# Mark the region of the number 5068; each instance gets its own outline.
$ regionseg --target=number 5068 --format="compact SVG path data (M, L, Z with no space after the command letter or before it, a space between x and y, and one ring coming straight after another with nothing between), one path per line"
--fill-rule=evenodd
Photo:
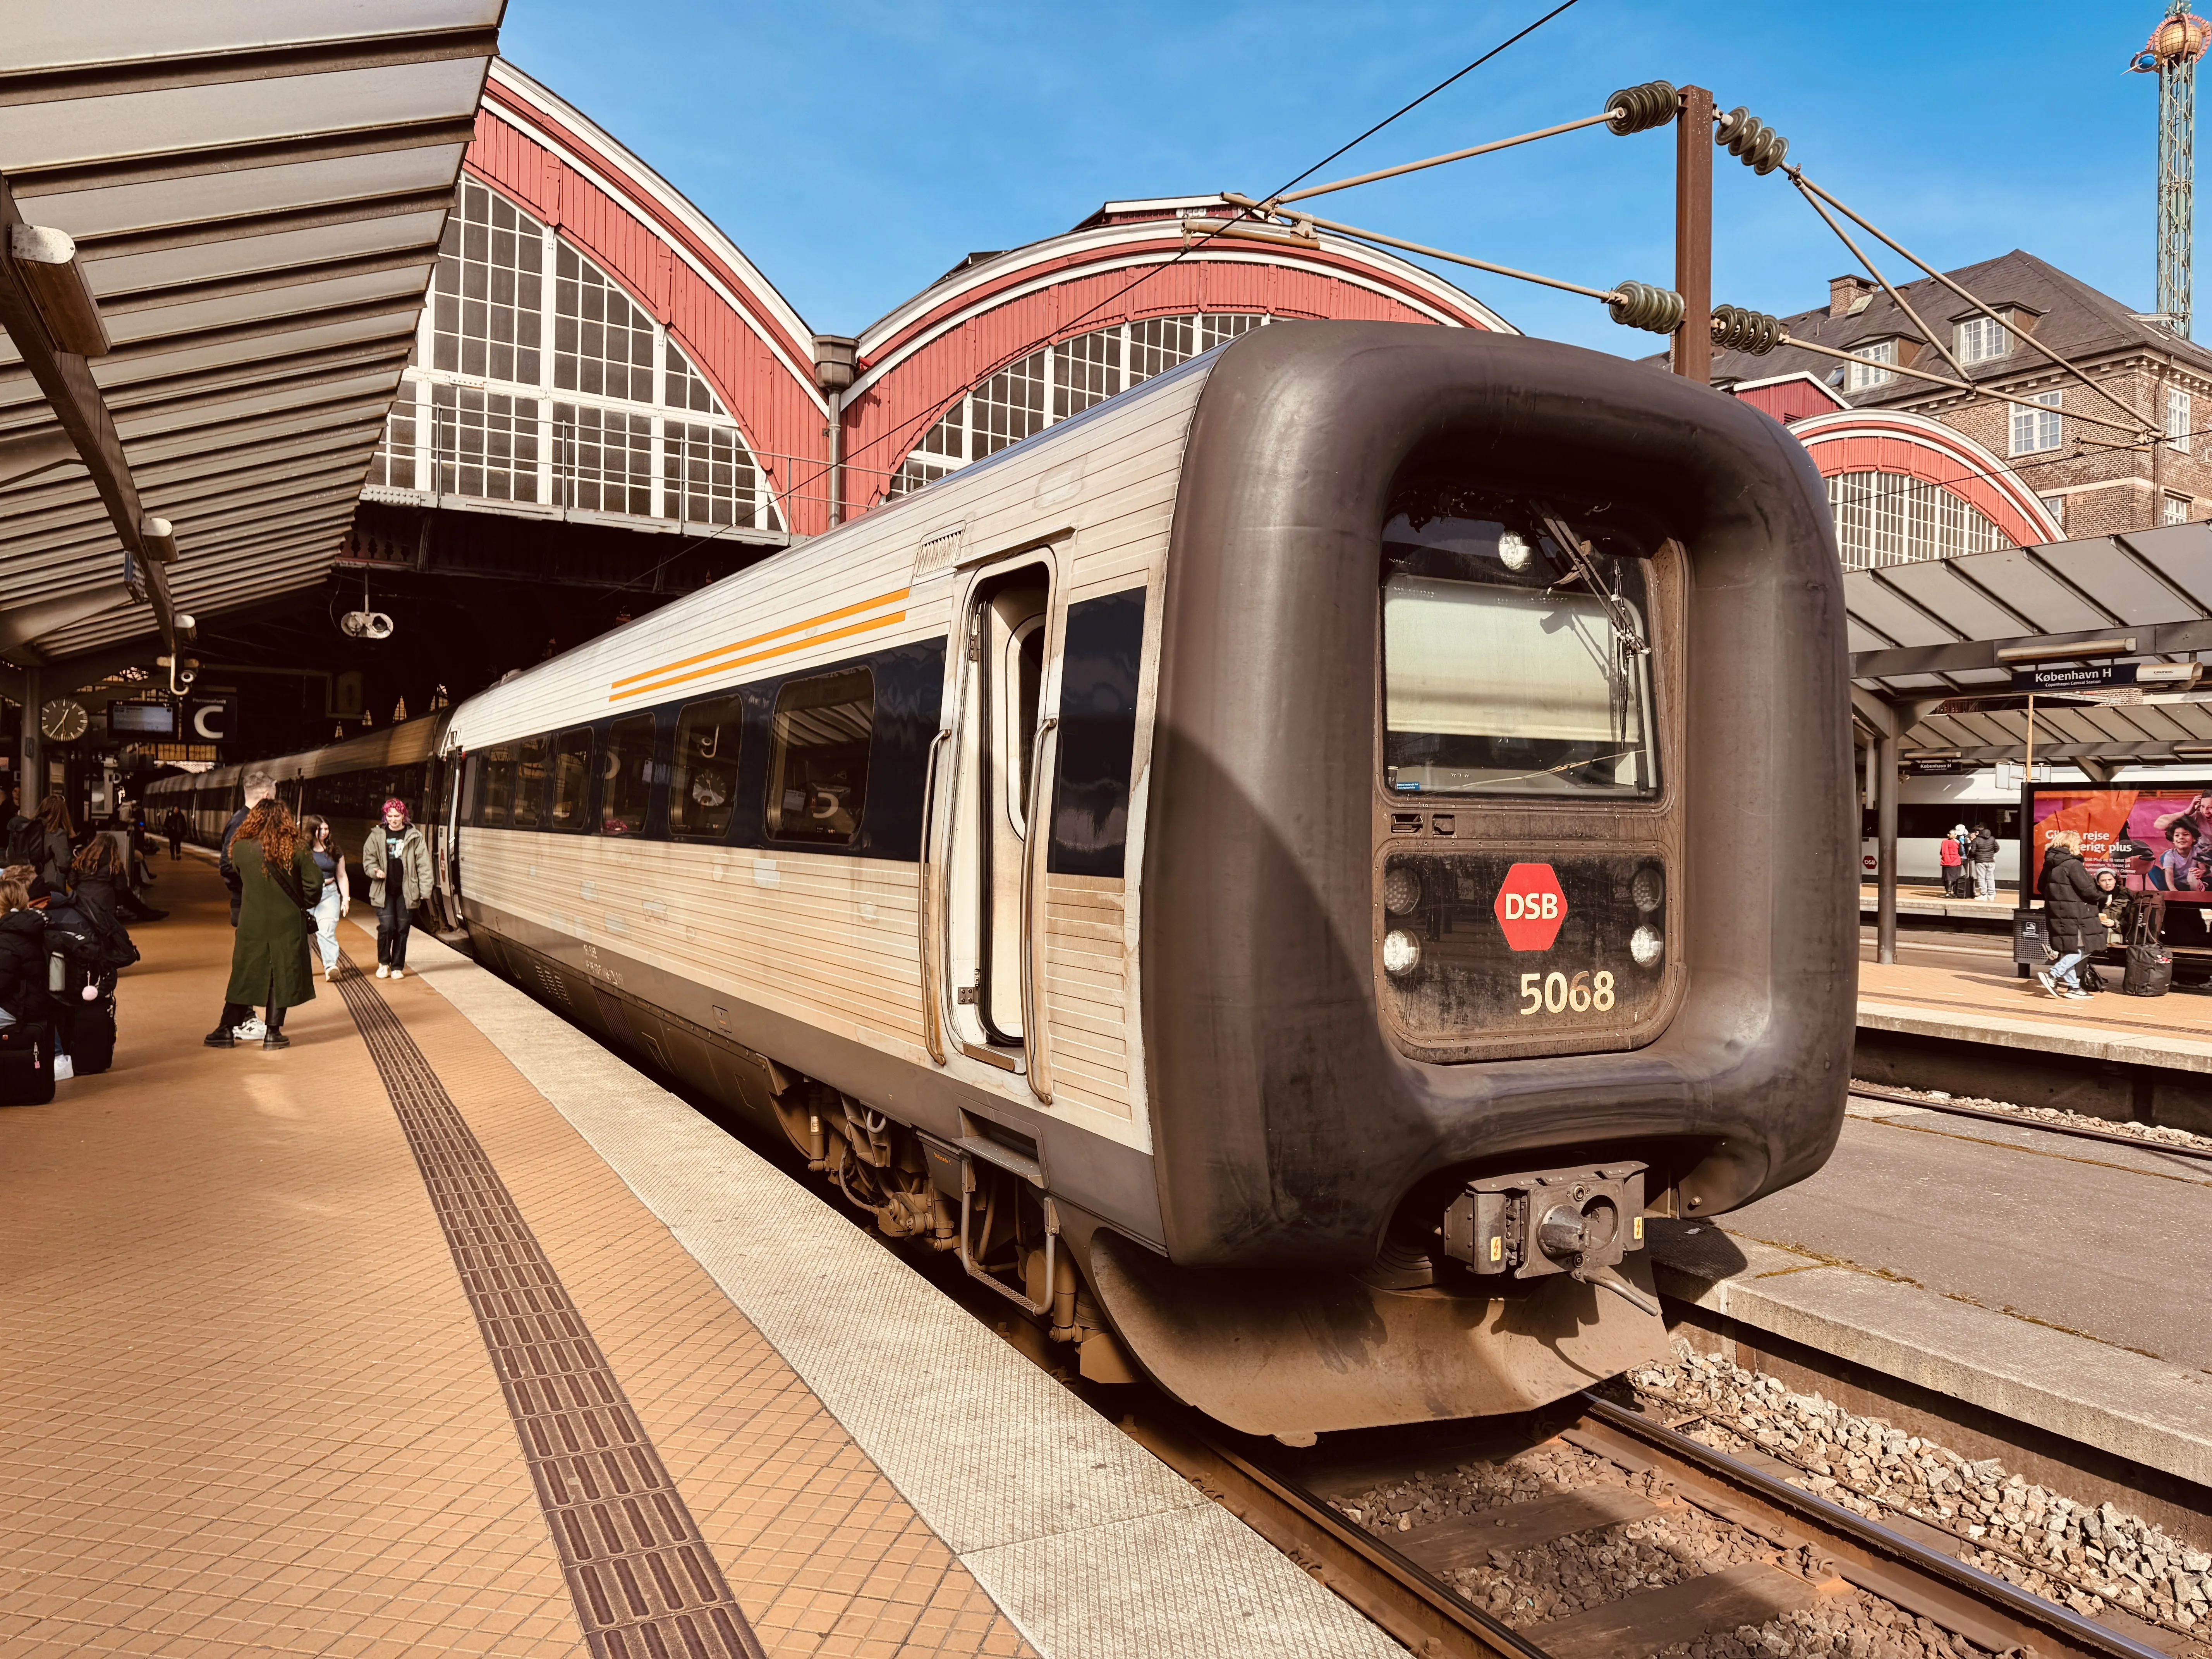
M1524 973L1520 979L1520 994L1524 1001L1519 1012L1522 1016L1570 1012L1610 1011L1615 1005L1614 976L1608 969L1594 973L1585 970L1570 976L1558 970L1547 975L1533 972Z

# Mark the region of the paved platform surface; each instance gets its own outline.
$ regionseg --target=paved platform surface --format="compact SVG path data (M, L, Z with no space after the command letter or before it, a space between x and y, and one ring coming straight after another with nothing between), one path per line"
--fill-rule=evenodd
M2212 1312L2190 1287L2185 1265L2212 1228L2212 1170L2147 1146L2138 1149L1856 1099L1833 1158L1816 1176L1709 1224L1654 1224L1653 1247L1662 1291L1785 1338L2202 1484L2212 1485Z
M154 898L174 914L135 931L146 960L124 977L115 1069L63 1085L53 1105L0 1113L0 1654L643 1654L642 1624L686 1613L700 1651L787 1656L1389 1654L1395 1646L811 1194L506 984L418 934L407 980L328 986L289 1019L289 1050L206 1049L231 942L221 887L205 861L162 862ZM342 929L353 959L374 961L373 940Z
M1896 910L1900 916L1942 917L2000 924L2008 928L2010 916L2017 906L2017 892L2001 886L1994 897L1987 900L1956 897L1944 893L1940 884L1899 884ZM1879 890L1871 884L1863 884L1860 890L1862 914L1873 916L1879 909Z
M2081 1002L2053 998L2034 980L2016 977L2008 944L1926 936L1899 939L1899 963L1878 964L1871 945L1863 940L1857 1024L1862 1027L2061 1053L2082 1058L2152 1064L2182 1071L2212 1072L2212 994L2184 987L2157 999L2128 998L2113 989Z

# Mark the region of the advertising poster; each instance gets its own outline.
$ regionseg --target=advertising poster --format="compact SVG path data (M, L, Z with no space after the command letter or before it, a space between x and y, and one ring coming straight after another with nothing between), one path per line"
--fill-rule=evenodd
M2212 783L2160 784L2141 789L2090 786L2033 789L2029 804L2028 890L2040 894L2043 866L2051 846L2070 845L2093 871L2111 868L2130 890L2157 890L2166 895L2168 943L2202 946L2212 942L2212 914L2201 908L2212 903Z

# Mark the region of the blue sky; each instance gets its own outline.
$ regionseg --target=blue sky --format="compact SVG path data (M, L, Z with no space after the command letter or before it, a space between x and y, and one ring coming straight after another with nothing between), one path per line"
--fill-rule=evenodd
M1007 248L1066 228L1109 198L1236 189L1262 195L1547 10L1549 0L1510 3L1015 5L994 0L843 0L784 8L679 0L509 0L502 51L615 133L717 220L817 331L855 332L973 250ZM2156 79L2122 72L2164 9L2159 0L1987 6L1579 2L1575 8L1332 166L1337 177L1593 113L1615 87L1656 77L1711 86L1724 107L1742 102L1790 138L1790 160L1939 266L1965 264L2021 246L2143 310L2153 302ZM1673 131L1618 138L1599 128L1328 198L1316 208L1349 222L1602 287L1628 277L1671 283ZM1778 173L1761 180L1721 152L1716 158L1716 299L1783 313L1814 305L1852 260ZM1449 274L1528 332L1633 355L1657 343L1610 324L1597 302L1465 270Z

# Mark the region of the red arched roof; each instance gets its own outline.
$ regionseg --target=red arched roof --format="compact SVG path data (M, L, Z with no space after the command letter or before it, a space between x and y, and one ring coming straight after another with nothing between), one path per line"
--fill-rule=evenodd
M770 468L794 531L809 534L827 527L821 488L805 483L827 457L822 429L827 405L813 383L811 330L724 234L656 173L574 108L503 60L495 63L465 164L468 171L544 221L592 259L669 330ZM795 471L802 489L787 495Z
M1325 236L1317 250L1220 239L1177 260L1187 245L1174 209L1202 203L1112 206L1073 231L975 263L948 276L870 327L860 338L860 373L844 403L845 454L853 471L845 493L856 506L871 500L949 403L1007 364L1063 339L1146 317L1210 312L1265 313L1280 318L1393 320L1516 331L1480 301L1424 269L1362 245Z
M1932 418L1901 410L1840 410L1798 421L1789 428L1807 448L1824 478L1848 472L1876 471L1907 476L1942 486L1979 510L2018 546L2056 542L2063 533L2035 493L1994 453L1972 439Z

